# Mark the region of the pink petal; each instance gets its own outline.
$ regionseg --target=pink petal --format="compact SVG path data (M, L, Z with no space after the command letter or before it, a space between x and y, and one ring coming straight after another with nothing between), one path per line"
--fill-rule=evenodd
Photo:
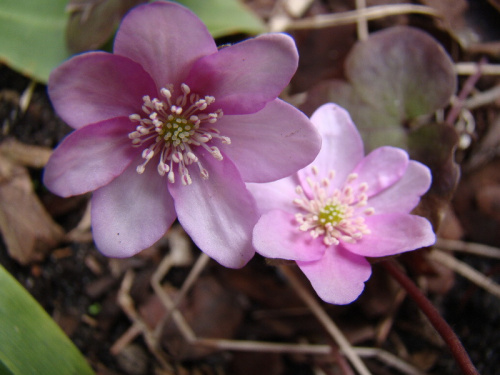
M184 80L194 61L203 56L217 52L217 47L206 27L196 15L186 8L177 4L169 2L158 1L153 3L139 6L130 11L123 20L116 36L114 46L114 53L130 58L140 64L154 79L158 88L165 87L166 84L173 84L177 86Z
M262 216L257 223L253 232L253 244L257 252L265 257L305 261L315 261L321 259L325 252L326 247L320 238L313 239L308 232L299 231L298 225L293 214L280 210L273 210Z
M344 249L340 246L330 246L325 252L324 256L320 260L313 262L296 262L307 277L320 298L326 302L341 305L353 302L360 295L364 288L364 282L371 276L371 267L365 258L349 252Z
M330 103L322 106L317 109L312 116L311 120L318 130L322 138L322 146L318 155L311 165L318 167L321 176L326 176L330 170L335 170L335 177L331 189L341 187L347 176L362 159L364 155L363 144L360 136L347 111L335 104ZM310 168L305 168L298 173L302 183L303 187L307 189L306 177L311 175Z
M433 245L436 239L431 225L428 220L420 216L398 213L392 213L388 214L374 215L366 218L365 222L372 234L364 235L362 239L353 244L349 243L343 243L344 247L356 254L368 257L375 257L388 256L424 247Z
M365 181L368 185L368 189L365 193L370 197L388 188L400 180L406 171L409 162L408 155L404 150L397 148L386 146L374 150L363 159L352 172L358 174L358 178L351 184L354 187Z
M295 212L296 208L292 201L299 196L295 194L295 189L299 184L298 178L295 173L294 175L283 179L268 183L247 183L246 185L248 189L254 197L256 201L259 213L264 213L274 209L280 209L291 212Z
M131 141L128 137L128 132L132 131L134 127L128 118L120 117L87 126L75 131L68 136L64 140L56 149L52 155L44 171L44 183L53 193L65 197L81 194L97 189L107 184L123 172L139 152L132 147Z
M414 161L410 161L403 177L389 188L370 198L368 205L374 208L376 214L396 212L405 213L409 213L412 209L416 207L420 200L420 197L429 189L431 182L431 174L429 168L418 162Z
M224 116L216 125L223 135L228 136L231 140L231 144L220 147L236 165L244 181L253 182L270 182L288 176L311 163L319 151L321 144L321 138L311 122L299 111L287 103L280 100L271 101L260 111L254 114L237 116Z
M58 114L73 128L79 128L88 124L120 116L128 116L139 111L143 103L142 98L145 95L157 96L157 91L153 81L140 65L129 59L103 52L90 52L72 58L54 70L49 79L48 90L51 100Z
M257 220L257 216L255 202L245 186L237 170L230 160L226 158L222 161L218 161L199 148L197 154L202 164L209 172L208 180L203 180L195 167L190 168L192 184L185 186L181 184L178 177L174 185L169 183L169 188L174 199L179 221L185 230L200 249L221 264L230 268L241 268L254 256L254 250L251 243L251 234Z
M163 236L176 218L176 214L172 198L167 190L167 179L158 175L155 168L146 168L144 174L140 175L136 172L136 166L142 163L143 159L139 157L117 178L107 185L94 192L91 203L91 215L93 235L96 246L106 256L122 258L131 256L151 246Z
M197 61L190 72L186 83L196 92L206 95L213 95L216 100L213 106L222 109L225 115L238 114L247 114L256 112L263 108L267 102L275 99L290 81L298 66L298 53L293 39L285 34L267 34L220 49L218 53L207 56Z

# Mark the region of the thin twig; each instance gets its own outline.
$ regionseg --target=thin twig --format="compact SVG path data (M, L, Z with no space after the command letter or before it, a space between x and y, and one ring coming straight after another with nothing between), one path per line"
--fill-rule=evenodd
M287 30L323 28L355 23L363 16L368 21L385 17L390 16L415 13L416 14L422 14L437 17L441 17L440 13L431 7L407 4L396 4L394 5L384 5L368 7L362 10L356 10L331 14L324 14L299 20L291 21L283 28Z
M366 0L356 0L356 10L361 11L359 15L359 17L356 23L357 25L357 30L358 40L363 41L367 40L368 38L368 24L366 16L365 17L364 12L366 8Z
M396 262L392 260L387 260L380 263L400 284L408 293L427 317L431 323L447 344L451 352L464 374L469 375L479 375L479 373L472 363L468 354L462 345L459 339L451 328L432 304L424 295L411 279L402 272Z
M452 106L445 120L446 124L453 125L463 108L465 100L473 90L475 85L480 78L482 74L482 67L486 64L486 60L484 57L477 65L476 72L468 77L458 96Z
M474 75L478 68L478 63L466 62L454 63L455 71L457 75ZM482 75L500 75L500 64L485 64L481 66L481 71Z
M482 92L476 93L464 102L464 108L471 110L478 108L482 106L488 105L496 101L500 98L500 87L498 85L490 89Z
M468 253L480 256L488 257L496 259L500 259L500 249L495 247L485 245L477 243L467 242L438 238L435 246L442 249L446 250L457 251Z
M423 372L412 365L404 361L397 356L391 353L379 348L361 347L353 347L355 352L362 357L367 358L374 357L378 359L388 365L408 375L425 375Z
M331 347L328 345L294 344L279 343L258 341L240 340L213 339L207 338L197 338L195 343L197 345L215 348L221 350L234 350L250 352L286 353L314 354L315 355L327 355L331 354Z
M28 108L31 102L35 87L36 87L36 81L32 80L31 80L29 84L22 94L19 101L19 105L21 112L21 114L24 114Z
M160 265L158 270L151 280L151 284L156 294L167 311L165 316L173 318L175 324L186 341L192 345L209 347L221 350L226 350L272 352L312 354L331 354L331 347L327 345L290 344L256 341L203 338L197 337L195 333L190 326L182 314L177 308L182 299L197 279L199 275L210 259L208 256L202 253L181 288L180 299L178 295L174 302L161 285L161 280L166 274L173 264L172 259L168 255ZM165 323L165 319L162 319L161 325Z
M306 304L332 337L337 343L344 354L349 360L360 375L372 375L361 359L353 349L350 343L314 297L302 284L291 269L286 266L279 266L280 270L284 273L290 283L299 296Z
M140 330L144 337L147 345L149 349L164 368L170 371L174 371L170 365L164 352L159 347L153 332L142 318L135 308L134 303L130 295L130 291L136 274L132 270L128 270L125 274L118 295L118 301L122 309L133 323L134 331L127 333L133 336L135 330Z
M482 273L476 270L467 264L444 252L436 249L434 249L427 255L432 259L442 264L461 275L488 292L498 298L500 298L500 285Z
M160 337L166 324L170 319L173 311L178 307L180 303L198 278L210 259L209 256L202 252L190 272L183 284L172 305L165 313L156 327L155 332L156 337ZM170 267L166 268L159 267L151 279L152 286L157 293L161 288L161 281L166 274L170 269Z

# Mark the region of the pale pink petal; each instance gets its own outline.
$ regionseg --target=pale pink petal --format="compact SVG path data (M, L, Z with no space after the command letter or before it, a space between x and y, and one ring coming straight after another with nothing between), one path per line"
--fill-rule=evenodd
M322 146L318 155L311 165L318 167L321 176L326 176L330 170L335 170L335 178L331 187L332 189L342 186L347 176L362 159L364 155L363 144L360 136L347 111L335 104L330 103L321 106L312 115L311 120L318 130L322 138ZM305 168L298 173L304 187L307 189L306 177L310 176L311 172L310 168Z
M151 246L163 236L176 218L176 214L172 198L167 190L167 179L158 175L155 168L147 168L141 176L136 171L136 166L142 163L143 159L139 157L117 178L107 185L95 191L91 201L91 216L93 237L97 248L106 256L122 258L131 256Z
M134 149L127 133L133 130L133 125L128 118L120 117L87 126L76 131L67 136L64 140L56 149L49 160L44 172L44 183L53 193L65 197L81 194L92 191L105 185L122 173L123 171L138 154L138 150Z
M226 115L253 113L263 108L266 103L276 98L290 81L298 66L298 53L293 39L287 35L278 33L274 34L266 34L220 49L218 53L203 58L197 61L190 72L186 83L196 92L215 97L214 107L221 108Z
M244 181L249 182L269 182L288 176L311 163L319 151L321 144L321 138L312 124L305 115L287 103L278 99L269 103L260 111L254 114L235 116L225 116L216 123L222 135L228 136L231 140L231 145L221 145L221 149L236 165Z
M293 203L293 199L298 197L295 192L295 188L299 185L298 175L294 174L291 176L283 179L268 183L247 183L246 185L248 189L252 194L256 201L259 213L264 213L274 209L280 209L291 212L294 212L297 208Z
M364 235L362 239L353 244L347 243L343 244L348 250L356 254L368 257L375 257L388 256L424 247L433 245L436 239L431 225L429 221L422 217L414 215L399 213L392 213L388 214L374 215L366 218L365 222L372 234Z
M340 246L332 246L326 249L324 256L320 260L313 262L297 262L298 265L310 281L314 289L322 300L329 303L342 305L353 302L362 292L364 288L364 282L369 279L371 272L371 267L365 258L347 251Z
M353 188L362 183L368 183L368 188L366 194L370 197L390 187L402 178L408 166L409 160L408 155L404 150L397 148L387 146L376 149L366 156L356 167L352 172L358 174L358 178L352 183Z
M121 116L128 116L141 110L143 95L150 95L157 96L157 91L154 82L146 71L138 64L127 58L103 52L90 52L72 58L54 70L49 79L48 90L52 103L59 116L69 125L76 129L89 124L108 119Z
M185 79L194 61L203 56L217 52L217 47L206 27L196 15L186 8L177 4L169 2L158 1L153 3L139 6L130 11L123 20L116 36L114 46L114 53L127 57L139 63L154 79L158 88L165 87L166 84L173 84L177 86Z
M218 161L206 153L200 150L197 154L204 167L208 170L209 176L208 180L203 180L195 167L190 168L192 184L185 186L181 184L178 177L174 185L169 183L169 188L174 199L179 221L185 230L200 249L221 264L230 268L241 268L255 255L251 240L252 231L257 221L257 215L255 203L247 189L233 163L227 157L222 161Z
M326 246L319 237L315 239L307 232L300 231L296 220L293 214L280 210L273 210L262 216L257 223L253 232L253 244L257 252L263 256L269 258L276 258L292 260L309 261L315 261L321 259L325 252Z
M422 195L429 189L431 182L431 174L429 168L418 162L414 161L410 161L405 173L402 178L389 188L370 198L368 206L374 208L376 214L396 212L407 213L417 206Z

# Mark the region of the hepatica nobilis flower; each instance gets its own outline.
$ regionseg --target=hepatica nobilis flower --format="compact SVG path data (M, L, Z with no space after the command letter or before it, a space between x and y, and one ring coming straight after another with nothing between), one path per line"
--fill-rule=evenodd
M391 147L380 147L364 157L363 144L359 134L346 111L333 104L325 104L310 117L322 136L323 142L321 150L313 163L292 176L266 184L248 184L256 199L260 210L264 214L255 226L253 243L257 252L266 257L294 260L307 277L318 294L324 301L337 304L346 304L355 300L363 290L365 281L371 276L371 266L365 257L379 257L392 255L430 245L436 241L431 225L425 218L409 214L430 186L431 176L428 168L420 163L408 160L408 154L403 150Z
M93 191L91 215L94 239L99 250L108 256L123 257L130 256L153 244L166 232L176 218L199 247L218 262L229 267L241 267L254 255L250 237L258 217L255 202L243 182L267 182L282 178L310 163L318 153L321 142L320 136L304 114L277 98L298 67L298 54L293 40L285 34L266 34L219 50L204 24L189 10L175 3L159 1L134 8L124 19L116 36L113 53L92 52L73 57L55 70L49 78L49 95L58 114L76 130L58 146L45 169L44 182L51 191L64 197Z

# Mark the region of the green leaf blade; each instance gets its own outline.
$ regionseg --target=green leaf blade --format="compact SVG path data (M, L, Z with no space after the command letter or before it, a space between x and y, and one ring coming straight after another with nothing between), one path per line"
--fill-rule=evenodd
M0 374L25 375L31 374L44 375L62 374L73 375L94 375L93 371L81 354L71 341L36 301L4 268L0 266L0 314Z
M68 16L65 11L66 0L41 1L37 0L1 0L0 5L0 60L21 73L43 83L47 82L50 71L70 56L65 45L64 32Z

